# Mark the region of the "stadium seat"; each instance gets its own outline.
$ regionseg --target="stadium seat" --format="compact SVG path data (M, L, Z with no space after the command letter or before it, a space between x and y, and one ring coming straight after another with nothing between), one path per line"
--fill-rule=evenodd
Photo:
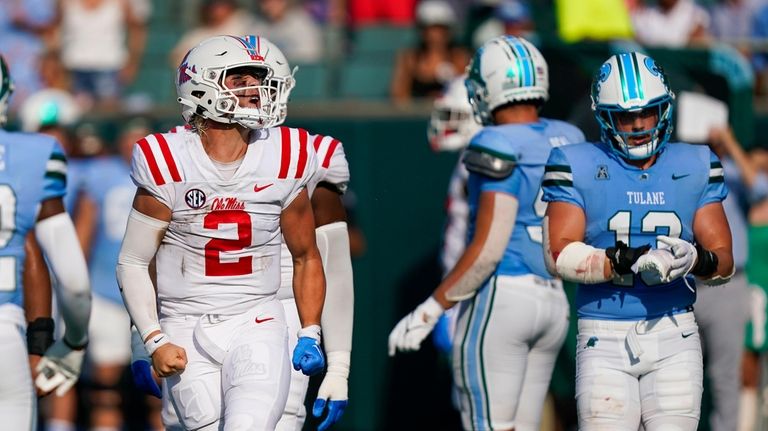
M375 55L380 54L392 54L400 49L414 44L416 40L416 32L413 28L385 26L373 26L362 28L356 31L353 37L353 55L358 56L371 54Z
M322 99L329 97L330 75L328 66L324 64L306 64L302 65L298 65L298 70L295 75L296 85L291 94L292 100Z
M346 61L341 69L341 75L339 92L340 97L347 98L384 99L388 97L391 77L393 70L393 65L391 61L372 61L360 59L351 59Z

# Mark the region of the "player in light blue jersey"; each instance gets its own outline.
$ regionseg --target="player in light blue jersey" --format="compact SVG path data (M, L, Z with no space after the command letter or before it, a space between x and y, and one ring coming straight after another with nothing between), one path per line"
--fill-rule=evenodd
M702 386L702 356L698 330L692 310L696 295L694 277L712 283L724 283L733 272L730 232L721 202L726 196L721 163L708 147L668 142L672 132L673 95L662 68L650 57L635 52L611 56L600 68L592 84L592 108L602 131L601 141L553 149L543 177L544 199L549 203L545 220L545 257L549 270L567 280L579 283L577 294L578 328L576 391L580 430L637 430L641 423L645 430L696 430L699 421Z
M538 430L541 413L556 357L566 335L568 323L568 304L560 282L546 271L542 255L542 219L545 209L540 184L546 161L553 147L583 141L583 134L575 127L559 121L540 118L537 111L548 97L548 72L545 60L533 45L521 38L502 36L488 42L477 51L469 67L466 85L474 113L485 128L472 138L463 159L469 172L468 195L470 218L467 247L452 270L429 298L398 323L389 336L389 352L417 350L445 309L461 304L453 348L454 377L464 429Z
M66 160L60 147L52 138L37 134L11 133L0 129L0 262L0 366L4 372L0 384L0 415L5 429L32 429L35 413L33 388L27 357L28 348L39 349L37 334L46 328L37 328L34 321L30 326L30 346L26 345L23 335L27 325L24 314L21 282L30 278L21 273L26 256L25 241L28 232L34 230L38 242L45 253L60 283L57 290L61 310L67 324L64 336L47 348L37 367L36 386L45 393L56 388L57 395L66 392L76 381L79 374L87 335L86 330L90 312L90 292L85 261L79 247L73 224L64 210L62 201L66 179ZM0 125L4 125L8 101L13 89L5 60L0 56Z

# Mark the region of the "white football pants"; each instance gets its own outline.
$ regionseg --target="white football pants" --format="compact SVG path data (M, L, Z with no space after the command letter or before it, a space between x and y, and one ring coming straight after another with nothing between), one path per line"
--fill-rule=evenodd
M173 413L167 410L174 409L183 428L190 430L260 430L274 429L285 407L290 379L290 364L287 347L287 331L283 309L279 301L269 300L240 315L207 315L163 318L160 323L171 342L185 349L188 361L185 371L178 375L167 378L163 406L164 422L169 419L166 426L173 427Z
M646 431L695 431L699 423L703 373L702 355L698 329L692 311L645 321L620 321L579 319L576 362L576 394L580 431L598 430L637 431L641 423Z
M36 430L36 396L34 390L29 366L26 339L26 327L24 314L21 308L12 304L2 304L0 308L0 368L2 372L2 378L0 378L0 417L2 421L2 429L15 430Z
M291 366L290 388L286 405L282 415L277 425L276 431L301 431L305 422L307 413L304 403L309 383L309 376L304 375L301 371L296 371ZM298 342L298 332L301 328L299 317L294 298L281 299L280 301L284 308L288 329L288 349L290 357Z
M459 403L463 426L466 430L513 429L517 431L538 431L541 413L557 355L567 334L569 311L568 302L560 282L532 275L492 277L472 299L462 301L453 346L453 378Z

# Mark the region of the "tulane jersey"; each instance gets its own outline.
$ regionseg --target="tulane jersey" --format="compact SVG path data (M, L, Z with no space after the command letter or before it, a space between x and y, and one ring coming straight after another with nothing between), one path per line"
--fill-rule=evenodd
M628 164L604 143L587 143L553 150L546 167L543 183L545 202L560 201L580 206L586 215L585 243L598 248L612 247L619 240L634 248L648 244L657 249L656 235L664 235L694 242L692 227L696 211L707 204L722 201L727 195L721 162L706 146L677 143L671 143L661 150L654 165L644 170ZM637 275L631 274L607 283L580 285L576 297L579 318L618 320L643 320L663 315L689 311L696 298L693 276L678 279L666 284L648 285Z
M115 302L123 304L116 280L115 270L121 245L136 189L130 177L130 165L119 156L113 156L93 160L87 171L84 184L84 193L98 206L98 217L96 221L96 227L90 251L89 264L91 284L93 292Z
M25 256L24 244L26 235L30 229L34 228L41 202L53 198L64 197L66 184L66 160L62 149L54 139L45 135L24 133L12 133L0 129L0 304L12 303L22 307L22 274Z
M514 161L516 166L511 175L503 179L495 179L478 173L470 172L468 183L468 199L470 215L469 239L473 233L481 192L500 192L512 195L518 200L519 205L514 229L503 256L495 272L496 275L513 275L534 274L548 279L552 278L544 266L542 246L542 219L546 210L546 203L541 200L542 192L540 185L546 162L552 148L567 144L584 142L583 133L577 128L565 122L541 118L538 123L522 124L509 124L485 127L472 138L468 149L483 152L502 159Z

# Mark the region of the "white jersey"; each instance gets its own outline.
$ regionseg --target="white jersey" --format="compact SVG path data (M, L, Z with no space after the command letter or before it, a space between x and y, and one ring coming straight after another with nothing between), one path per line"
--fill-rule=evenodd
M449 273L453 268L463 253L466 247L469 218L469 207L467 199L467 185L469 174L462 160L462 154L452 174L449 184L446 206L446 221L440 258L444 277Z
M229 180L224 179L204 150L199 136L194 133L173 133L149 135L138 142L134 147L131 176L137 186L143 188L171 209L172 217L157 254L157 291L161 317L206 314L236 314L244 312L263 300L274 297L280 285L281 213L307 185L317 169L316 153L308 143L307 131L283 127L252 131L249 145L241 165Z
M349 168L342 143L330 136L312 135L308 138L316 152L317 169L307 185L310 196L321 182L332 184L340 193L345 193L350 177ZM293 267L292 258L283 240L281 258L281 281L280 290L277 295L278 299L294 298L292 285L293 275Z

